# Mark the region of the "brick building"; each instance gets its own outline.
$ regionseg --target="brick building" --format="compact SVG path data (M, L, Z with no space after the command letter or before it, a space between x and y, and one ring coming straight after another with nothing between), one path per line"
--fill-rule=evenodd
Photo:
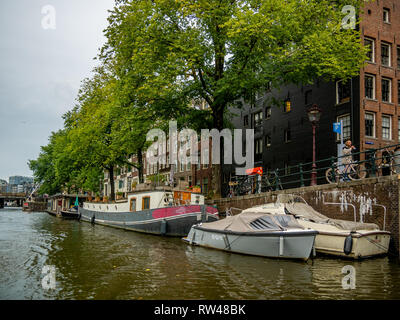
M210 165L204 164L183 164L178 161L177 165L173 167L174 186L184 189L195 186L199 186L203 195L208 195L212 179L212 169ZM146 160L146 153L143 154L144 180L146 182L152 181L158 185L169 185L170 183L171 172L172 168L170 162L169 149L167 146L165 161L167 163L149 164ZM137 169L133 167L123 166L114 168L115 175L114 179L115 191L116 193L120 192L125 193L132 191L135 185L139 184L139 173ZM106 170L104 173L103 188L104 195L109 196L111 192L109 174ZM137 162L137 157L133 155L128 159L132 163ZM211 151L209 154L209 163L211 163ZM198 147L200 151L200 143Z
M371 48L366 65L360 71L360 75L345 82L339 79L334 82L316 80L314 84L301 86L290 85L277 89L269 90L255 99L252 103L248 103L241 109L231 110L236 115L231 119L235 128L254 129L255 139L255 166L262 166L266 172L278 168L286 173L290 173L290 166L312 162L312 128L307 115L307 109L315 103L323 110L316 133L316 152L317 160L325 159L336 155L340 136L333 132L333 122L344 121L344 138L351 138L358 152L400 143L400 115L398 110L400 106L400 0L381 0L367 3L361 16L360 30L362 35L361 40ZM272 97L283 102L281 107L271 104ZM326 182L323 172L319 172L318 177L319 184ZM227 169L225 175L232 174L231 170Z

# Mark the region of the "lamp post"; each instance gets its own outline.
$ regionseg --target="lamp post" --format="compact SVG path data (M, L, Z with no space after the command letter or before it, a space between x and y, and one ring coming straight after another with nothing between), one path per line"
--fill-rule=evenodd
M315 139L316 131L316 127L320 119L321 114L322 110L315 104L313 106L309 108L307 112L309 120L310 121L312 125L313 135L313 160L311 176L311 186L317 185L317 172L316 167L317 169L316 162L316 144Z

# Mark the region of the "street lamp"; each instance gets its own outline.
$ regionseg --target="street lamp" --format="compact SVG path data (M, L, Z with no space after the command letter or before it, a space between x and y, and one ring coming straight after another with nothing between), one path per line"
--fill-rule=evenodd
M316 131L316 127L320 119L320 118L322 111L315 103L313 106L309 108L307 112L310 123L311 121L313 132L313 160L311 176L311 186L317 185L317 172L316 167L317 169L316 162L316 144L315 139Z

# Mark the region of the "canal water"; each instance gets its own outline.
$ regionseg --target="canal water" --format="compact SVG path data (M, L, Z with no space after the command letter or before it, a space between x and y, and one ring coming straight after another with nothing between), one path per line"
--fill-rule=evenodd
M81 222L56 218L45 213L25 213L18 209L0 209L0 299L184 299L400 299L400 265L396 258L383 257L359 262L328 258L318 258L305 262L286 260L278 260L227 253L211 249L189 246L179 239L147 235ZM342 284L342 268L348 264L355 269L355 289L343 289ZM45 265L55 269L55 289L41 285L47 275Z

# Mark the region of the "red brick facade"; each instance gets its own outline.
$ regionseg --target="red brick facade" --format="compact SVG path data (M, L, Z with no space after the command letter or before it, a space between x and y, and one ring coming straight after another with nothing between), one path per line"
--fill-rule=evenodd
M400 76L400 59L399 55L400 47L400 0L377 0L367 4L361 17L360 29L362 34L362 41L369 39L373 41L373 62L367 62L365 67L360 71L360 152L370 148L373 143L373 149L399 143L399 101L400 97L398 97ZM366 75L374 77L374 99L366 98L365 79ZM382 96L383 86L382 79L390 80L390 102L383 101ZM365 121L366 113L369 118L374 118L373 136L366 134L366 125ZM388 22L384 22L384 9L388 14ZM390 120L390 130L384 131L383 126L388 126L388 120ZM385 50L389 51L389 58L382 58L382 54L386 57ZM384 66L383 59L389 60L389 66ZM387 120L382 124L382 119Z

